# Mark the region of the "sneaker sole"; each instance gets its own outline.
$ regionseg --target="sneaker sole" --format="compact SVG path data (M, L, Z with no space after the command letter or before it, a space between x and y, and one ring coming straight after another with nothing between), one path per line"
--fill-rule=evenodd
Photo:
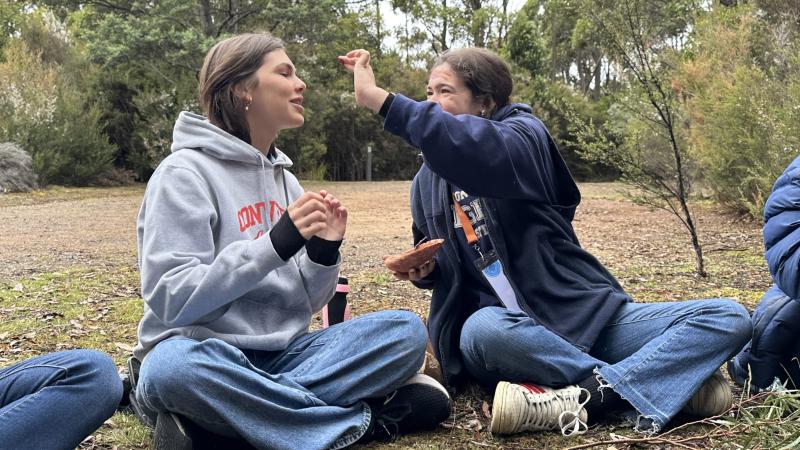
M413 416L403 421L401 432L406 433L432 429L449 417L451 412L451 400L447 391L443 386L430 376L417 373L398 389L398 396L402 390L402 395L416 399L414 403L420 407L413 411Z
M512 432L509 428L509 424L503 420L503 412L506 406L507 400L506 394L509 387L510 383L503 381L498 383L495 392L492 408L492 417L489 431L496 434L508 434Z

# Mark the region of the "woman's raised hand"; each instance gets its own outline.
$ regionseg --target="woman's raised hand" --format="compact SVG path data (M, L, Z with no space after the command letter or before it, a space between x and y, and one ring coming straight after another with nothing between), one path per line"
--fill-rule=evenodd
M328 227L327 210L324 199L320 193L310 192L306 192L287 207L287 213L297 229L304 239L308 240L313 236L324 231Z
M321 238L332 241L338 241L343 239L346 230L347 216L347 211L340 201L327 191L323 190L319 194L323 197L326 210L326 228L316 235Z
M370 64L370 55L368 51L361 49L349 51L345 56L339 56L338 60L344 68L354 74L354 90L357 104L367 108L375 112L379 111L389 93L385 90L377 86L373 70Z

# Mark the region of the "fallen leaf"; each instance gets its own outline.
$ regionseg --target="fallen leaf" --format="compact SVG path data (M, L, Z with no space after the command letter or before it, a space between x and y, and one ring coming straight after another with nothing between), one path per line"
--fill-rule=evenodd
M474 431L480 431L484 428L478 419L470 419L467 423L467 428Z
M486 401L483 401L482 406L482 412L484 416L488 419L492 419L490 418L492 417L489 405Z
M133 352L134 348L133 346L120 342L114 342L115 346L120 349L127 352Z

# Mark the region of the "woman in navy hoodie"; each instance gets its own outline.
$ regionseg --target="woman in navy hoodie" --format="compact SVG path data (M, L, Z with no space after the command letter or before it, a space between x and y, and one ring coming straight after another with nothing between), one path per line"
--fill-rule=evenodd
M613 409L633 407L637 412L637 427L646 432L659 432L680 409L700 415L718 414L730 405L730 389L717 369L749 340L751 325L746 309L731 300L717 299L671 303L635 304L605 267L580 246L571 222L581 195L545 126L526 105L509 103L513 83L508 66L495 54L484 49L470 48L445 52L435 63L427 85L427 101L416 101L377 87L366 50L354 50L338 59L354 76L356 102L385 118L384 127L421 150L425 162L413 181L411 196L414 240L445 238L445 246L431 262L398 277L433 290L428 328L448 386L453 390L466 375L496 389L491 430L496 433L515 433L528 430L560 429L565 434L577 434L586 430L587 415L594 421Z

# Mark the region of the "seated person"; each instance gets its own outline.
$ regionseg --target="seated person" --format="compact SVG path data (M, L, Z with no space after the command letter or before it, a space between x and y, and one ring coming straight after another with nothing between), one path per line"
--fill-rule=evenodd
M368 52L354 49L339 60L354 76L356 103L384 117L384 128L422 151L425 162L413 180L411 194L414 240L446 239L433 261L397 276L433 290L428 326L447 384L452 387L468 377L495 389L491 432L514 433L531 430L561 430L565 435L585 432L587 419L596 421L615 408L635 409L638 413L637 428L650 433L659 432L682 408L691 414L708 416L721 413L730 405L731 393L718 368L744 346L752 330L747 309L728 298L677 302L635 303L608 270L579 244L572 222L581 195L548 130L527 105L511 103L512 79L509 67L500 57L484 48L447 50L433 65L427 87L427 101L418 101L377 87Z
M419 373L428 338L423 322L409 311L384 311L355 318L315 332L309 332L310 318L330 300L336 288L340 261L339 249L346 229L347 209L327 191L305 192L289 170L292 161L273 145L279 131L304 125L302 100L305 88L279 39L264 33L239 35L222 41L209 50L199 76L200 101L208 118L183 111L175 124L171 155L162 161L147 186L137 225L140 270L145 310L138 329L139 342L133 354L142 362L135 393L138 401L150 410L175 413L216 434L240 439L259 449L334 449L376 438L433 427L449 416L450 400L447 391L433 379Z
M751 342L728 365L728 371L734 381L743 386L749 380L752 392L758 392L770 386L776 381L791 389L800 388L800 298L800 274L798 270L800 263L800 232L800 157L798 157L788 167L775 183L773 190L766 202L764 212L765 223L763 231L767 262L774 284L763 296L752 317L754 330Z

